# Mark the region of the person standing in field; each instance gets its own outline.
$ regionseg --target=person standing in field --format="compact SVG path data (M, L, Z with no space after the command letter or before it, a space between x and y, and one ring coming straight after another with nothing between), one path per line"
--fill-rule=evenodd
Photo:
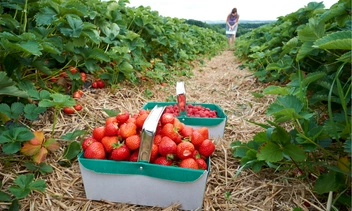
M233 8L230 14L229 13L226 19L226 35L228 39L228 43L231 49L234 44L234 43L236 36L237 29L238 27L239 15L237 12L237 8Z

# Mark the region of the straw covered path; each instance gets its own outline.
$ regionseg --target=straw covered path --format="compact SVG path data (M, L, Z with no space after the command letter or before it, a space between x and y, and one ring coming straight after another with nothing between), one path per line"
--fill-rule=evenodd
M309 190L307 185L302 183L298 180L287 176L288 172L276 172L272 169L265 169L258 173L252 171L248 169L242 171L235 177L240 169L240 161L234 158L231 153L230 143L236 140L244 142L249 141L261 128L248 122L248 120L264 123L268 118L265 114L267 106L275 99L271 97L256 98L252 93L259 92L267 85L259 83L251 72L241 67L241 63L237 60L232 51L225 51L209 60L205 60L204 64L195 66L193 70L194 75L190 78L180 78L185 84L188 102L207 103L217 104L224 110L228 117L224 137L214 140L216 144L216 150L211 160L211 171L209 175L204 197L203 210L210 211L229 210L233 211L256 210L290 211L297 206L305 210L324 210L324 208ZM50 154L46 161L54 167L53 173L41 176L47 183L47 190L43 193L33 192L24 199L20 200L21 210L66 211L94 211L131 210L170 211L179 209L179 205L175 204L166 208L150 207L127 204L112 203L105 201L91 201L86 199L81 175L77 159L68 167L59 166L58 162L62 159L64 147L57 152ZM80 112L81 116L74 115L70 116L60 114L58 123L54 133L57 138L64 134L77 130L90 130L96 126L102 125L107 117L102 108L114 110L126 110L133 114L139 111L145 103L152 101L163 102L170 96L175 95L175 84L162 85L146 82L137 87L126 84L122 84L115 89L87 89L79 101L85 109ZM5 188L19 173L24 173L27 171L13 163L11 168L6 167L1 160L0 165L1 172L0 177ZM47 112L41 119L33 123L34 128L50 133L52 124L52 112ZM0 210L4 209L8 204L0 201ZM153 95L147 98L145 94L146 90ZM66 145L65 141L60 140L61 145ZM118 186L115 191L119 191Z

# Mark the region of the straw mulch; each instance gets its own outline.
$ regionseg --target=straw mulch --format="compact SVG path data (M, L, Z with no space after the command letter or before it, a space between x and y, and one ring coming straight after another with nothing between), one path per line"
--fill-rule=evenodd
M291 210L297 206L305 210L325 210L323 205L315 197L307 185L297 179L288 177L287 172L276 172L272 169L265 169L258 173L252 171L248 169L242 171L235 177L240 168L239 161L231 156L230 142L237 140L248 142L261 128L248 122L248 120L264 123L268 118L265 114L266 108L275 99L271 97L255 98L251 93L260 91L266 86L256 80L248 70L239 68L241 64L234 56L232 51L224 51L224 52L201 65L196 66L193 70L194 75L190 78L180 78L185 84L188 102L207 103L217 104L225 111L228 117L224 137L214 140L217 147L211 161L211 169L206 188L202 210L229 210L234 211L241 210ZM179 204L173 204L166 208L150 207L136 205L115 203L104 201L91 201L86 199L79 167L77 159L73 162L71 167L62 167L58 163L62 158L64 147L60 151L50 154L46 161L54 167L54 173L39 177L47 181L47 190L43 193L33 192L24 199L20 200L21 210L37 210L51 211L62 210L83 211L88 210L92 211L131 210L161 210L166 211L179 210ZM84 106L84 110L80 112L81 116L76 115L68 116L60 113L58 124L55 129L55 136L57 137L77 129L90 131L95 126L102 125L107 117L102 108L114 110L126 110L133 114L139 111L145 103L152 101L164 102L168 96L175 95L175 84L171 83L165 86L148 82L135 86L123 83L116 89L102 89L98 90L88 89L79 101ZM15 161L10 167L5 167L4 162L0 161L0 177L4 188L15 178L16 174L25 173L25 169L19 167ZM40 120L36 121L32 127L47 133L51 132L52 120L52 112L47 112ZM153 93L152 97L148 99L145 94L146 89ZM0 210L5 209L8 204L0 201ZM59 140L62 145L66 144L64 140ZM20 155L17 159L23 159ZM118 186L115 191L119 191Z

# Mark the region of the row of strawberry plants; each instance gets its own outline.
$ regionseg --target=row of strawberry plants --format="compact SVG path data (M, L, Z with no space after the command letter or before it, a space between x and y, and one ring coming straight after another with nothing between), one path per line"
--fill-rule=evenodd
M345 207L351 207L351 167L350 163L351 153L351 52L352 48L351 29L351 2L346 0L340 0L329 9L324 9L323 3L312 2L297 11L280 18L274 23L263 26L237 39L235 55L246 61L244 65L254 72L260 81L267 83L274 82L282 82L277 86L268 86L261 94L277 95L276 101L268 106L267 115L273 117L273 121L267 121L268 125L253 122L266 130L257 134L247 144L236 141L231 143L233 156L241 159L242 168L252 168L255 172L267 167L292 171L294 176L299 176L305 179L317 195L328 200L327 207L338 209Z
M22 163L24 159L16 159L15 155L20 153L30 156L33 160L25 160L25 167L30 174L19 175L12 185L6 184L7 190L0 182L0 201L11 202L11 210L19 210L19 201L33 191L44 191L46 187L45 181L39 179L39 174L51 173L53 169L44 162L47 154L57 150L61 143L66 143L64 153L59 163L68 167L82 149L80 141L90 131L78 130L56 137L55 132L57 117L61 111L79 114L78 108L74 112L70 107L76 108L76 93L85 86L89 86L99 88L105 86L117 87L119 82L126 81L137 84L141 80L148 80L158 83L170 80L176 75L191 75L190 68L193 61L213 56L226 46L226 37L211 30L189 25L178 19L159 16L157 12L144 7L132 8L127 7L128 0L112 1L104 1L94 0L90 1L76 0L62 1L58 0L50 1L35 0L31 1L10 1L0 0L0 96L0 133L1 163L6 168L10 168L12 162ZM31 128L31 124L49 109L53 111L52 130L49 135Z

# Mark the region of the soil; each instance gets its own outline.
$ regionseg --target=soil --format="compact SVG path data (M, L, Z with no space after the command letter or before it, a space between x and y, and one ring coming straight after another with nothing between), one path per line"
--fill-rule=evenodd
M223 138L214 139L216 146L215 152L211 159L211 169L204 196L203 210L209 211L222 210L269 210L278 211L285 210L290 211L297 207L303 210L325 210L324 205L319 202L312 193L308 185L303 183L297 178L289 177L290 172L277 172L273 169L266 168L259 172L254 172L249 169L241 169L240 160L232 157L230 143L236 140L243 142L250 141L257 132L263 129L249 122L265 123L269 118L265 115L267 106L275 99L269 96L258 98L252 93L260 93L267 85L261 83L254 77L253 73L244 68L239 60L234 56L233 51L225 51L211 59L197 64L192 71L193 77L180 77L179 80L185 82L187 102L208 103L219 105L227 115L227 122ZM104 201L93 201L86 199L82 178L77 160L73 161L70 167L59 166L64 150L64 146L58 152L49 154L46 162L54 167L53 173L40 176L40 178L46 180L47 190L43 193L33 192L27 197L19 201L22 210L42 210L47 211L66 210L79 211L92 210L102 211L121 210L151 210L162 211L180 210L180 205L174 204L164 208L115 203ZM138 112L145 103L153 101L160 102L165 102L168 97L175 95L175 83L170 83L165 86L146 81L139 85L121 84L116 88L94 89L84 90L84 94L79 101L85 109L79 115L66 115L60 113L59 120L55 130L55 138L76 130L85 130L90 131L93 127L101 125L108 116L101 108L122 111L126 110L133 114ZM0 162L1 171L0 176L4 187L15 178L17 174L27 171L13 163L10 169ZM50 134L52 127L52 112L47 112L37 121L31 126ZM0 210L5 209L10 204L0 201ZM59 140L62 145L68 144L63 140ZM148 97L146 90L153 95ZM115 191L119 191L118 186Z

